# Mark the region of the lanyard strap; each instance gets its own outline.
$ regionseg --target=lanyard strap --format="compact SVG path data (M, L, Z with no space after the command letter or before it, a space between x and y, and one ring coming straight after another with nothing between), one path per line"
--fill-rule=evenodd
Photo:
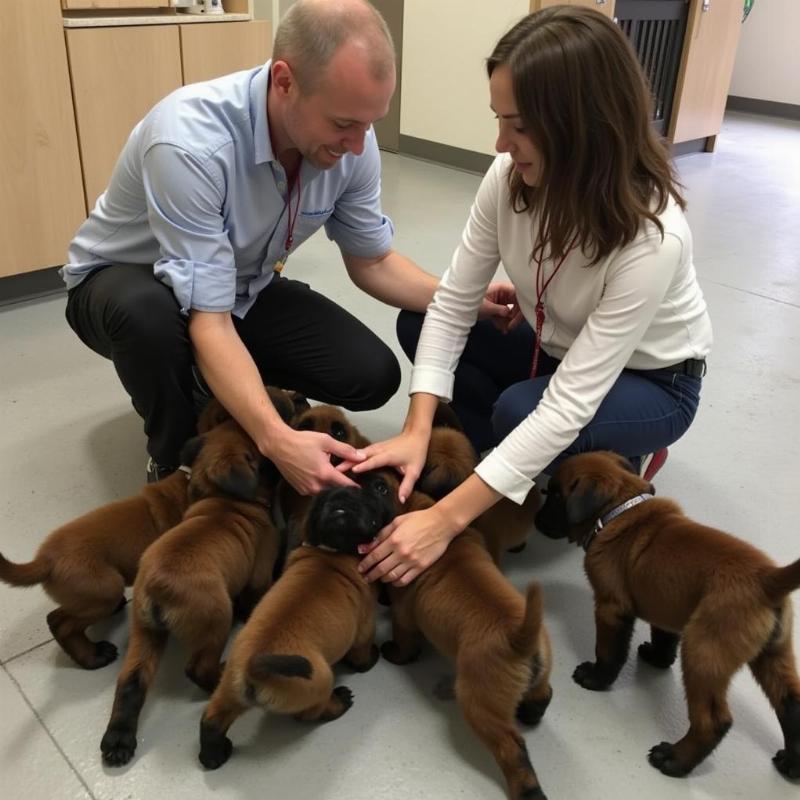
M537 265L536 278L536 287L537 301L535 309L535 343L530 376L531 380L536 377L541 346L541 339L545 318L543 299L544 294L550 283L556 275L579 238L577 233L565 252L548 278L544 280L542 272L542 254L538 258L534 254L534 259Z
M289 190L289 196L287 200L287 214L288 220L287 231L287 235L285 243L285 251L287 256L294 242L293 235L295 225L298 216L301 199L301 193L302 189L299 168L298 173L296 178ZM295 183L297 186L297 200L295 206L294 215L292 211L291 203L293 190Z

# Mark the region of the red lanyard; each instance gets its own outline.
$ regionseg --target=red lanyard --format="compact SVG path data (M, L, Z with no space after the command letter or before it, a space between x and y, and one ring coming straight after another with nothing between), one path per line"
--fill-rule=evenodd
M289 192L289 197L287 201L287 215L288 219L287 236L285 243L285 250L287 257L293 244L293 233L299 212L302 188L299 170L296 179L290 187ZM296 183L297 187L297 201L295 207L294 214L292 213L291 202L294 185Z
M561 267L577 241L578 235L576 235L548 278L544 280L542 273L542 256L533 256L537 265L536 280L536 287L537 301L535 309L536 318L535 325L535 343L530 376L531 380L536 377L541 346L541 340L545 317L545 311L543 301L543 296L547 288Z

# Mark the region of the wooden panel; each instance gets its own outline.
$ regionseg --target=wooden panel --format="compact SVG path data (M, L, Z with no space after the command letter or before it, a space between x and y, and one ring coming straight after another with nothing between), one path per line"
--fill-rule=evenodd
M145 8L168 7L170 4L169 0L62 0L62 7L67 10L115 9L126 8Z
M4 0L0 22L0 222L0 275L9 275L61 264L65 261L68 244L86 214L82 191L79 156L60 9L53 0Z
M254 21L196 25L180 25L184 84L206 80L263 64L270 56L272 49L271 22L258 20Z
M715 136L720 130L735 60L736 50L741 32L742 9L740 3L723 0L692 0L680 71L676 88L675 103L668 137L675 143Z
M105 189L118 156L134 125L161 99L182 84L178 25L132 27L68 29L66 33L73 85L73 91L84 174L85 193L88 207L92 208L97 198Z
M533 12L549 6L560 5L579 5L593 8L609 17L613 17L614 11L615 0L531 0L530 5L530 11Z
M400 150L400 113L403 39L403 26L404 2L396 0L371 0L372 4L378 9L386 21L394 40L397 57L396 71L397 75L397 85L386 117L375 124L374 128L380 149L396 152Z

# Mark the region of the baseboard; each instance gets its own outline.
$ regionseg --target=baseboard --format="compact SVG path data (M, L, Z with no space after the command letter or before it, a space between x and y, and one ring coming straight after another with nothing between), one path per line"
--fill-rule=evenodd
M800 120L800 105L759 99L736 96L727 96L726 110L740 111L795 120Z
M49 268L0 278L0 306L29 300L53 294L62 294L67 290L61 276L57 273L61 266L55 266Z
M485 174L494 159L494 156L401 134L399 138L400 154L407 155L481 175Z

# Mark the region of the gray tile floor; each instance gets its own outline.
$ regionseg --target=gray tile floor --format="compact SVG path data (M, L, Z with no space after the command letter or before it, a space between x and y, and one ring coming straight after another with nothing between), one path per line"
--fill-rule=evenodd
M357 696L353 710L332 725L314 727L251 712L234 726L235 758L219 772L203 773L197 762L197 726L205 699L183 679L180 648L170 648L142 718L137 758L125 769L107 769L100 763L99 742L109 713L118 663L94 673L76 669L53 643L43 619L52 605L39 588L23 590L0 585L0 702L0 796L11 799L98 798L105 800L216 797L236 800L259 797L339 800L435 798L490 799L505 796L500 775L492 760L463 725L454 706L434 699L430 690L447 665L432 653L406 670L381 662L368 674L344 677ZM689 434L675 448L657 483L661 494L676 497L693 517L756 542L782 563L800 556L796 525L800 511L795 447L800 439L800 210L800 124L731 113L718 140L717 153L686 156L678 162L688 193L698 272L713 317L716 341L699 416ZM536 537L524 553L507 558L508 576L520 588L535 577L545 589L547 620L555 648L554 701L540 726L524 735L550 800L578 798L786 798L798 796L769 763L781 743L777 722L748 673L739 673L730 691L735 726L714 754L686 781L666 778L646 764L648 747L683 734L686 714L678 669L658 674L631 659L611 693L593 694L578 688L569 677L575 664L591 656L593 647L592 602L577 550ZM144 443L139 424L109 364L82 347L63 321L63 295L0 309L1 505L0 550L12 559L26 560L51 528L101 503L135 492L143 476ZM397 248L438 274L447 265L479 180L476 176L387 154L384 181L385 207L397 225ZM393 345L394 312L358 292L349 282L330 242L318 235L293 259L289 269L359 314ZM402 422L406 400L403 392L382 410L355 416L366 434L376 439L394 432ZM124 647L128 628L122 615L94 631ZM384 616L378 635L389 633ZM646 634L639 624L634 642Z

